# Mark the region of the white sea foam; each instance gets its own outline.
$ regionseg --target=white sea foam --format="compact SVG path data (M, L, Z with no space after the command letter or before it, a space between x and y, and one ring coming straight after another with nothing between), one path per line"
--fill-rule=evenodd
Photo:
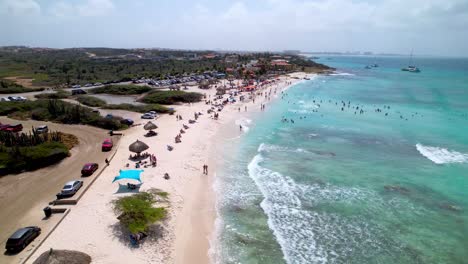
M377 256L386 253L390 246L393 250L401 251L401 246L383 234L378 226L373 226L364 218L355 217L345 218L339 215L310 209L314 207L329 203L336 204L340 203L367 204L366 209L367 213L379 212L382 208L386 208L390 205L373 192L358 188L351 188L319 184L306 185L297 183L290 177L262 166L262 162L268 161L263 152L277 148L262 143L258 149L258 153L248 165L248 172L263 196L263 201L259 204L268 218L268 224L281 248L286 263L344 263L351 257L356 255L373 255ZM396 199L395 203L400 203Z
M468 163L468 154L461 153L456 151L451 151L444 148L439 147L425 146L420 143L416 144L416 148L422 155L430 160L436 164L460 163Z
M355 76L355 74L343 72L336 72L329 75L333 76Z
M262 153L267 152L285 152L304 153L310 153L307 150L300 148L295 149L282 146L274 145L272 145L263 143L259 145L258 152Z
M250 124L252 123L252 120L247 118L240 118L235 121L235 124L239 126L242 126L242 130L245 134L246 133L248 132L250 128Z

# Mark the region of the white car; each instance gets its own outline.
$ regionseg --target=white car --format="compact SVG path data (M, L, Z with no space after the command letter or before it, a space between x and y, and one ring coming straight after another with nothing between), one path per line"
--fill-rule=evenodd
M150 113L146 113L142 115L141 118L144 119L154 119L154 116Z
M35 129L36 133L40 134L45 133L49 132L48 131L48 127L46 125L42 125L40 126Z
M3 102L7 102L12 101L10 99L6 97L2 97L1 99L0 97L0 101Z
M78 180L74 180L66 183L59 194L61 196L71 196L75 194L83 185L83 181Z

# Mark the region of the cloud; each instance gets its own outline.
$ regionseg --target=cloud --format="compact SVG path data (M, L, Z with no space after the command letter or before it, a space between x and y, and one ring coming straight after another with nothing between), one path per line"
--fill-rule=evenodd
M110 0L89 0L83 5L78 6L78 11L81 16L100 16L105 15L112 11L114 9L114 5L112 1Z
M107 15L111 13L115 8L114 3L110 0L87 0L82 3L78 4L73 4L69 2L62 1L56 2L49 8L49 13L54 16L64 18L89 17L97 17Z
M35 15L40 14L41 10L40 6L36 1L32 0L1 0L0 3L0 13L3 13L15 16L30 15Z

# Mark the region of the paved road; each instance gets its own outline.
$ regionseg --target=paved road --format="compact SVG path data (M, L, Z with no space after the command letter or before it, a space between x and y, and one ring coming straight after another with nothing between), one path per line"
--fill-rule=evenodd
M50 220L42 220L44 215L42 210L50 201L54 200L55 196L67 181L75 179L80 179L84 180L84 185L91 181L91 177L85 178L81 178L80 170L84 163L89 162L98 162L101 169L105 159L111 152L102 153L101 148L101 144L104 138L108 138L107 131L92 127L80 125L66 125L47 122L35 121L21 121L9 119L5 117L0 117L0 122L13 124L22 123L24 127L24 131L29 131L33 125L36 126L43 124L47 124L50 130L73 134L78 137L80 143L71 150L72 155L58 164L31 172L27 172L15 175L8 175L0 178L0 246L3 248L8 237L18 228L30 225L37 225L42 227L47 231ZM0 263L17 263L20 258L24 258L32 245L16 256L10 256L0 255Z

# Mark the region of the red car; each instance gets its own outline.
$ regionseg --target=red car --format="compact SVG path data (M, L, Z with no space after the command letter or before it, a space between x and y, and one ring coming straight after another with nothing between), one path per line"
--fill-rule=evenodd
M81 171L81 174L84 176L89 176L93 174L98 168L98 164L96 163L86 163L83 167Z
M0 131L13 132L18 132L22 131L23 127L22 124L13 125L7 124L1 124L0 122Z
M113 143L111 139L105 139L103 143L102 144L102 151L110 151L112 149L113 145Z

